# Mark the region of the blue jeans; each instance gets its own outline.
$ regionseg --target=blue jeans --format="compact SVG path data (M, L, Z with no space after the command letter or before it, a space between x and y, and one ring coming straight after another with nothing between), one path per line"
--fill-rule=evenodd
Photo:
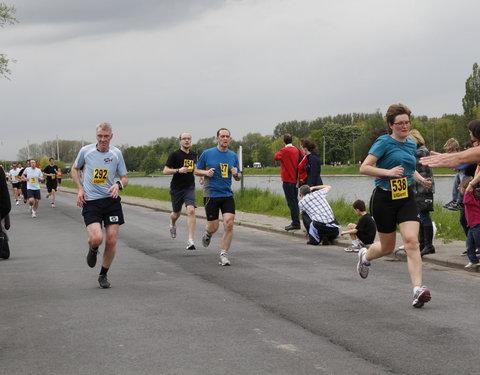
M419 213L419 217L421 226L433 226L429 211L420 211Z
M479 262L475 252L477 248L480 248L480 224L477 224L470 227L469 226L468 233L466 242L467 250L467 256L470 262L475 264Z
M296 183L283 182L283 188L286 200L291 213L291 217L292 221L291 225L300 227L299 215L298 198L298 188L296 187Z

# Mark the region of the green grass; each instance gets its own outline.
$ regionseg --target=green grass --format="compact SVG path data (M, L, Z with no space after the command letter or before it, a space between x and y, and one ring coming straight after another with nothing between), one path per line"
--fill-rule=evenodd
M290 213L284 197L266 190L256 189L243 189L245 190L235 192L235 198L236 208L240 211L281 217L290 218ZM431 214L432 220L437 224L437 237L441 237L446 242L454 240L465 240L465 235L459 221L459 212L446 210L439 204L435 204L435 210ZM121 192L121 196L132 196L163 201L170 201L169 189L137 185L129 185L126 189ZM342 226L346 226L350 222L357 223L359 219L354 212L351 203L342 198L341 199L329 201L336 218ZM196 190L197 205L203 206L203 194L202 190ZM75 188L75 184L70 180L62 180L62 186L66 187Z

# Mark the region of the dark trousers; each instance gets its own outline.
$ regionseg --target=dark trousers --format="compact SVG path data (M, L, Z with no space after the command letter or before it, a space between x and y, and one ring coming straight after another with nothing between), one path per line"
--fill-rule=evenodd
M298 188L296 187L296 183L283 182L283 188L286 200L291 213L291 217L292 221L291 225L300 227L299 215L298 198Z

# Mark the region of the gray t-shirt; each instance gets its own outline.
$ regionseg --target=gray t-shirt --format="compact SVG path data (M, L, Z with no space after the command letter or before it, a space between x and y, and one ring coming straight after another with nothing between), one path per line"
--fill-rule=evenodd
M112 196L107 192L115 182L115 175L123 176L127 176L127 171L123 156L120 150L114 146L110 146L108 152L101 152L97 150L96 144L92 144L83 147L79 152L73 166L83 170L83 175L82 182L84 190L86 194L86 200L88 201L106 198Z

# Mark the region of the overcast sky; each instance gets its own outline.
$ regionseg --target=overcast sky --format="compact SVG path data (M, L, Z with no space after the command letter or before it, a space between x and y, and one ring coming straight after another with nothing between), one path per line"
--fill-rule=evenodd
M1 126L0 139L0 160L16 158L18 150L26 145L58 138L93 142L97 123L108 121L114 128L113 144L143 145L159 137L177 136L182 131L190 131L195 139L213 136L219 127L229 127L235 140L250 132L271 134L278 123L293 120L312 120L318 117L343 113L385 111L390 104L400 102L408 105L416 115L441 116L445 113L463 113L461 103L466 78L471 74L473 63L480 62L480 49L478 45L478 0L210 0L3 0L9 5L15 5L20 23L0 29L0 51L17 60L11 67L11 80L0 79Z

